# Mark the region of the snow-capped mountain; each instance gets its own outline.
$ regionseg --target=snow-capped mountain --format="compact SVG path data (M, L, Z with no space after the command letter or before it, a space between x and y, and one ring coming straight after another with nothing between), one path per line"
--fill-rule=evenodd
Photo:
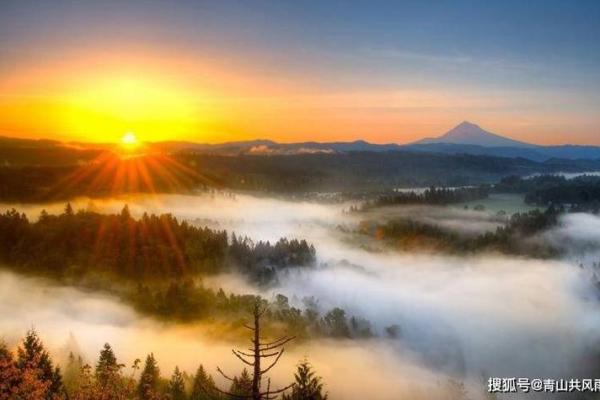
M487 147L523 147L532 148L537 146L515 140L486 131L477 125L466 121L464 121L441 136L434 138L426 138L413 143L420 144L443 143L466 145L473 145Z

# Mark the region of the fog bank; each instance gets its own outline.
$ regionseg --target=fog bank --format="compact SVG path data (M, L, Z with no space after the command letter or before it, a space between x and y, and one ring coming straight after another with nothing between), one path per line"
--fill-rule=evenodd
M232 231L259 240L276 240L283 236L307 239L317 247L317 268L289 270L279 276L279 285L264 292L235 274L207 279L208 284L238 292L260 292L270 298L276 293L285 293L293 304L301 306L303 297L315 296L323 310L338 306L353 315L365 317L382 337L366 341L314 341L290 350L276 371L276 379L282 384L289 380L294 364L306 354L322 376L333 398L414 399L443 399L444 382L450 377L467 382L472 399L482 398L482 376L567 377L593 375L596 370L593 362L600 339L600 315L594 263L600 261L600 218L586 214L563 215L559 226L532 239L547 241L566 250L566 258L559 260L541 260L499 256L457 257L391 252L370 252L345 239L338 226L353 228L364 216L343 214L345 206L278 200L241 195L222 194L197 196L140 196L89 202L86 198L75 202L74 208L90 208L103 212L118 212L127 202L133 215L168 212L197 224ZM117 355L129 361L154 351L165 373L177 364L191 373L201 361L213 372L217 363L229 371L240 371L240 364L230 354L230 344L210 339L208 333L218 328L207 325L164 325L140 316L113 298L52 285L3 273L0 277L0 330L13 342L33 323L54 349L59 349L72 332L88 358L93 359L105 340L114 345ZM367 215L374 218L409 217L471 234L495 228L499 222L493 214L442 207L395 207ZM36 218L42 208L60 213L63 203L49 206L29 205L21 209ZM397 325L400 333L397 339L383 338L386 326Z

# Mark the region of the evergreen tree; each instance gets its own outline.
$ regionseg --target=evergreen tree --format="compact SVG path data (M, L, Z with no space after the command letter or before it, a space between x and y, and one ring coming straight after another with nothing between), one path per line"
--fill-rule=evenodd
M95 371L95 375L96 379L101 386L106 386L109 382L109 380L114 379L120 370L121 366L117 364L117 360L115 355L111 347L108 343L106 343L100 353L99 359L96 365Z
M12 354L8 349L4 342L0 342L0 400L7 400L12 399L15 392L19 384L19 371L16 366Z
M219 395L215 388L215 383L212 377L207 373L202 365L200 365L194 377L192 388L191 396L190 400L207 400L214 399L219 397Z
M45 349L41 341L34 330L30 330L23 340L22 344L18 349L17 366L21 373L32 381L35 381L46 388L44 396L39 399L52 400L63 397L64 391L61 374L58 367L54 367L49 355Z
M121 211L120 215L123 220L127 221L131 218L131 214L129 208L127 204L125 204Z
M340 308L336 307L330 311L323 317L323 321L327 331L331 336L338 337L350 337L350 330L347 321L346 315L344 310Z
M41 212L39 217L38 220L39 221L43 223L44 222L49 218L49 214L48 213L44 208Z
M292 391L289 395L283 394L283 400L326 400L328 395L323 393L323 385L320 377L316 375L312 367L306 359L297 366L297 371L295 374L295 384L292 389Z
M74 213L73 209L70 203L71 202L67 203L65 207L64 214L68 216L72 216Z
M157 395L160 376L160 372L155 359L153 353L152 353L147 356L145 363L144 368L140 377L138 388L138 395L141 400L153 400Z
M239 377L234 377L230 388L229 393L234 396L242 397L246 396L248 398L252 396L252 379L247 369L245 367Z
M187 398L185 390L184 378L178 367L175 367L175 369L170 380L168 389L169 391L170 400L186 400Z

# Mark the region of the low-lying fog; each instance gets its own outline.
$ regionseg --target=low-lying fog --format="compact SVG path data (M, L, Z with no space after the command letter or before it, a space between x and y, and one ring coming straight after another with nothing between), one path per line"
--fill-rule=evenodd
M275 240L282 236L305 238L317 247L318 268L294 270L280 276L280 285L263 294L269 298L276 293L286 294L294 304L301 305L303 297L314 296L324 308L339 306L351 313L368 319L376 332L382 333L386 326L399 325L398 339L374 339L366 341L315 341L290 349L275 374L277 381L283 385L291 378L293 365L306 354L324 379L333 399L371 398L376 399L442 399L450 395L445 389L449 377L468 384L471 399L484 398L484 376L568 377L592 375L594 354L600 339L600 313L597 290L590 269L600 253L600 218L585 214L572 214L564 217L559 227L538 237L567 247L569 258L561 260L534 260L499 256L455 257L397 253L374 253L363 250L342 239L337 225L353 227L361 218L341 212L346 206L299 203L244 195L184 196L168 195L121 198L101 201L84 199L73 202L75 208L90 207L103 212L117 212L128 202L132 214L169 212L199 224L235 231L257 239ZM39 280L0 273L0 332L11 344L33 325L57 355L65 343L75 341L87 358L93 361L104 341L113 344L118 355L127 363L152 351L157 357L164 373L169 374L175 364L192 373L200 361L214 373L217 364L232 372L241 370L240 365L230 352L231 344L210 339L206 332L212 328L202 325L164 325L143 317L111 297L53 285ZM495 214L444 208L422 208L417 209L399 208L393 212L438 223L448 229L491 230L498 223ZM210 280L216 285L235 291L246 291L249 284L239 277L223 276ZM60 212L65 204L17 207L34 219L43 207L50 212Z

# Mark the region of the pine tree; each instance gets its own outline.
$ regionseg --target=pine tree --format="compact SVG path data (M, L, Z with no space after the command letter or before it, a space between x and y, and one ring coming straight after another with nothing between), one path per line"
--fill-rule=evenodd
M131 382L124 377L121 371L124 365L117 362L117 359L110 345L106 343L101 351L94 373L95 379L95 384L103 400L118 400L130 397L132 391Z
M330 335L336 337L350 337L350 330L348 326L346 315L344 310L340 308L336 307L330 311L323 317L323 321Z
M129 208L127 204L126 203L121 211L120 215L123 220L127 221L131 218L131 214Z
M219 395L215 388L215 383L212 377L207 373L202 365L200 365L194 377L192 387L192 391L190 400L210 400L214 399L219 398Z
M22 344L18 349L17 366L20 371L27 379L22 380L29 385L41 385L45 387L44 394L40 399L53 400L64 397L64 388L62 382L62 378L58 367L54 367L49 355L45 349L41 341L34 330L30 330L23 340Z
M234 377L230 388L229 393L235 397L242 397L251 398L252 394L252 379L247 369L245 367L239 377Z
M104 386L108 384L110 380L115 378L118 373L121 366L118 365L116 357L111 347L108 343L106 343L100 353L99 359L96 365L95 371L95 375L96 379L101 386Z
M72 216L74 213L73 209L70 203L71 202L67 203L64 210L64 214L68 216Z
M155 398L157 394L160 376L160 372L153 354L152 353L147 356L144 368L140 377L138 388L138 395L141 400L151 400Z
M169 392L170 400L186 400L187 398L185 390L185 385L184 381L183 376L178 367L176 367L172 375L171 379L169 383Z
M8 400L13 398L13 395L19 384L19 371L16 366L12 353L8 349L4 342L0 342L0 400Z
M295 374L295 384L290 395L283 395L283 400L327 400L327 394L323 394L323 385L320 377L316 375L312 367L306 359L297 366L297 371Z
M38 221L42 222L46 221L49 217L49 216L48 212L44 209L43 209L40 214Z

